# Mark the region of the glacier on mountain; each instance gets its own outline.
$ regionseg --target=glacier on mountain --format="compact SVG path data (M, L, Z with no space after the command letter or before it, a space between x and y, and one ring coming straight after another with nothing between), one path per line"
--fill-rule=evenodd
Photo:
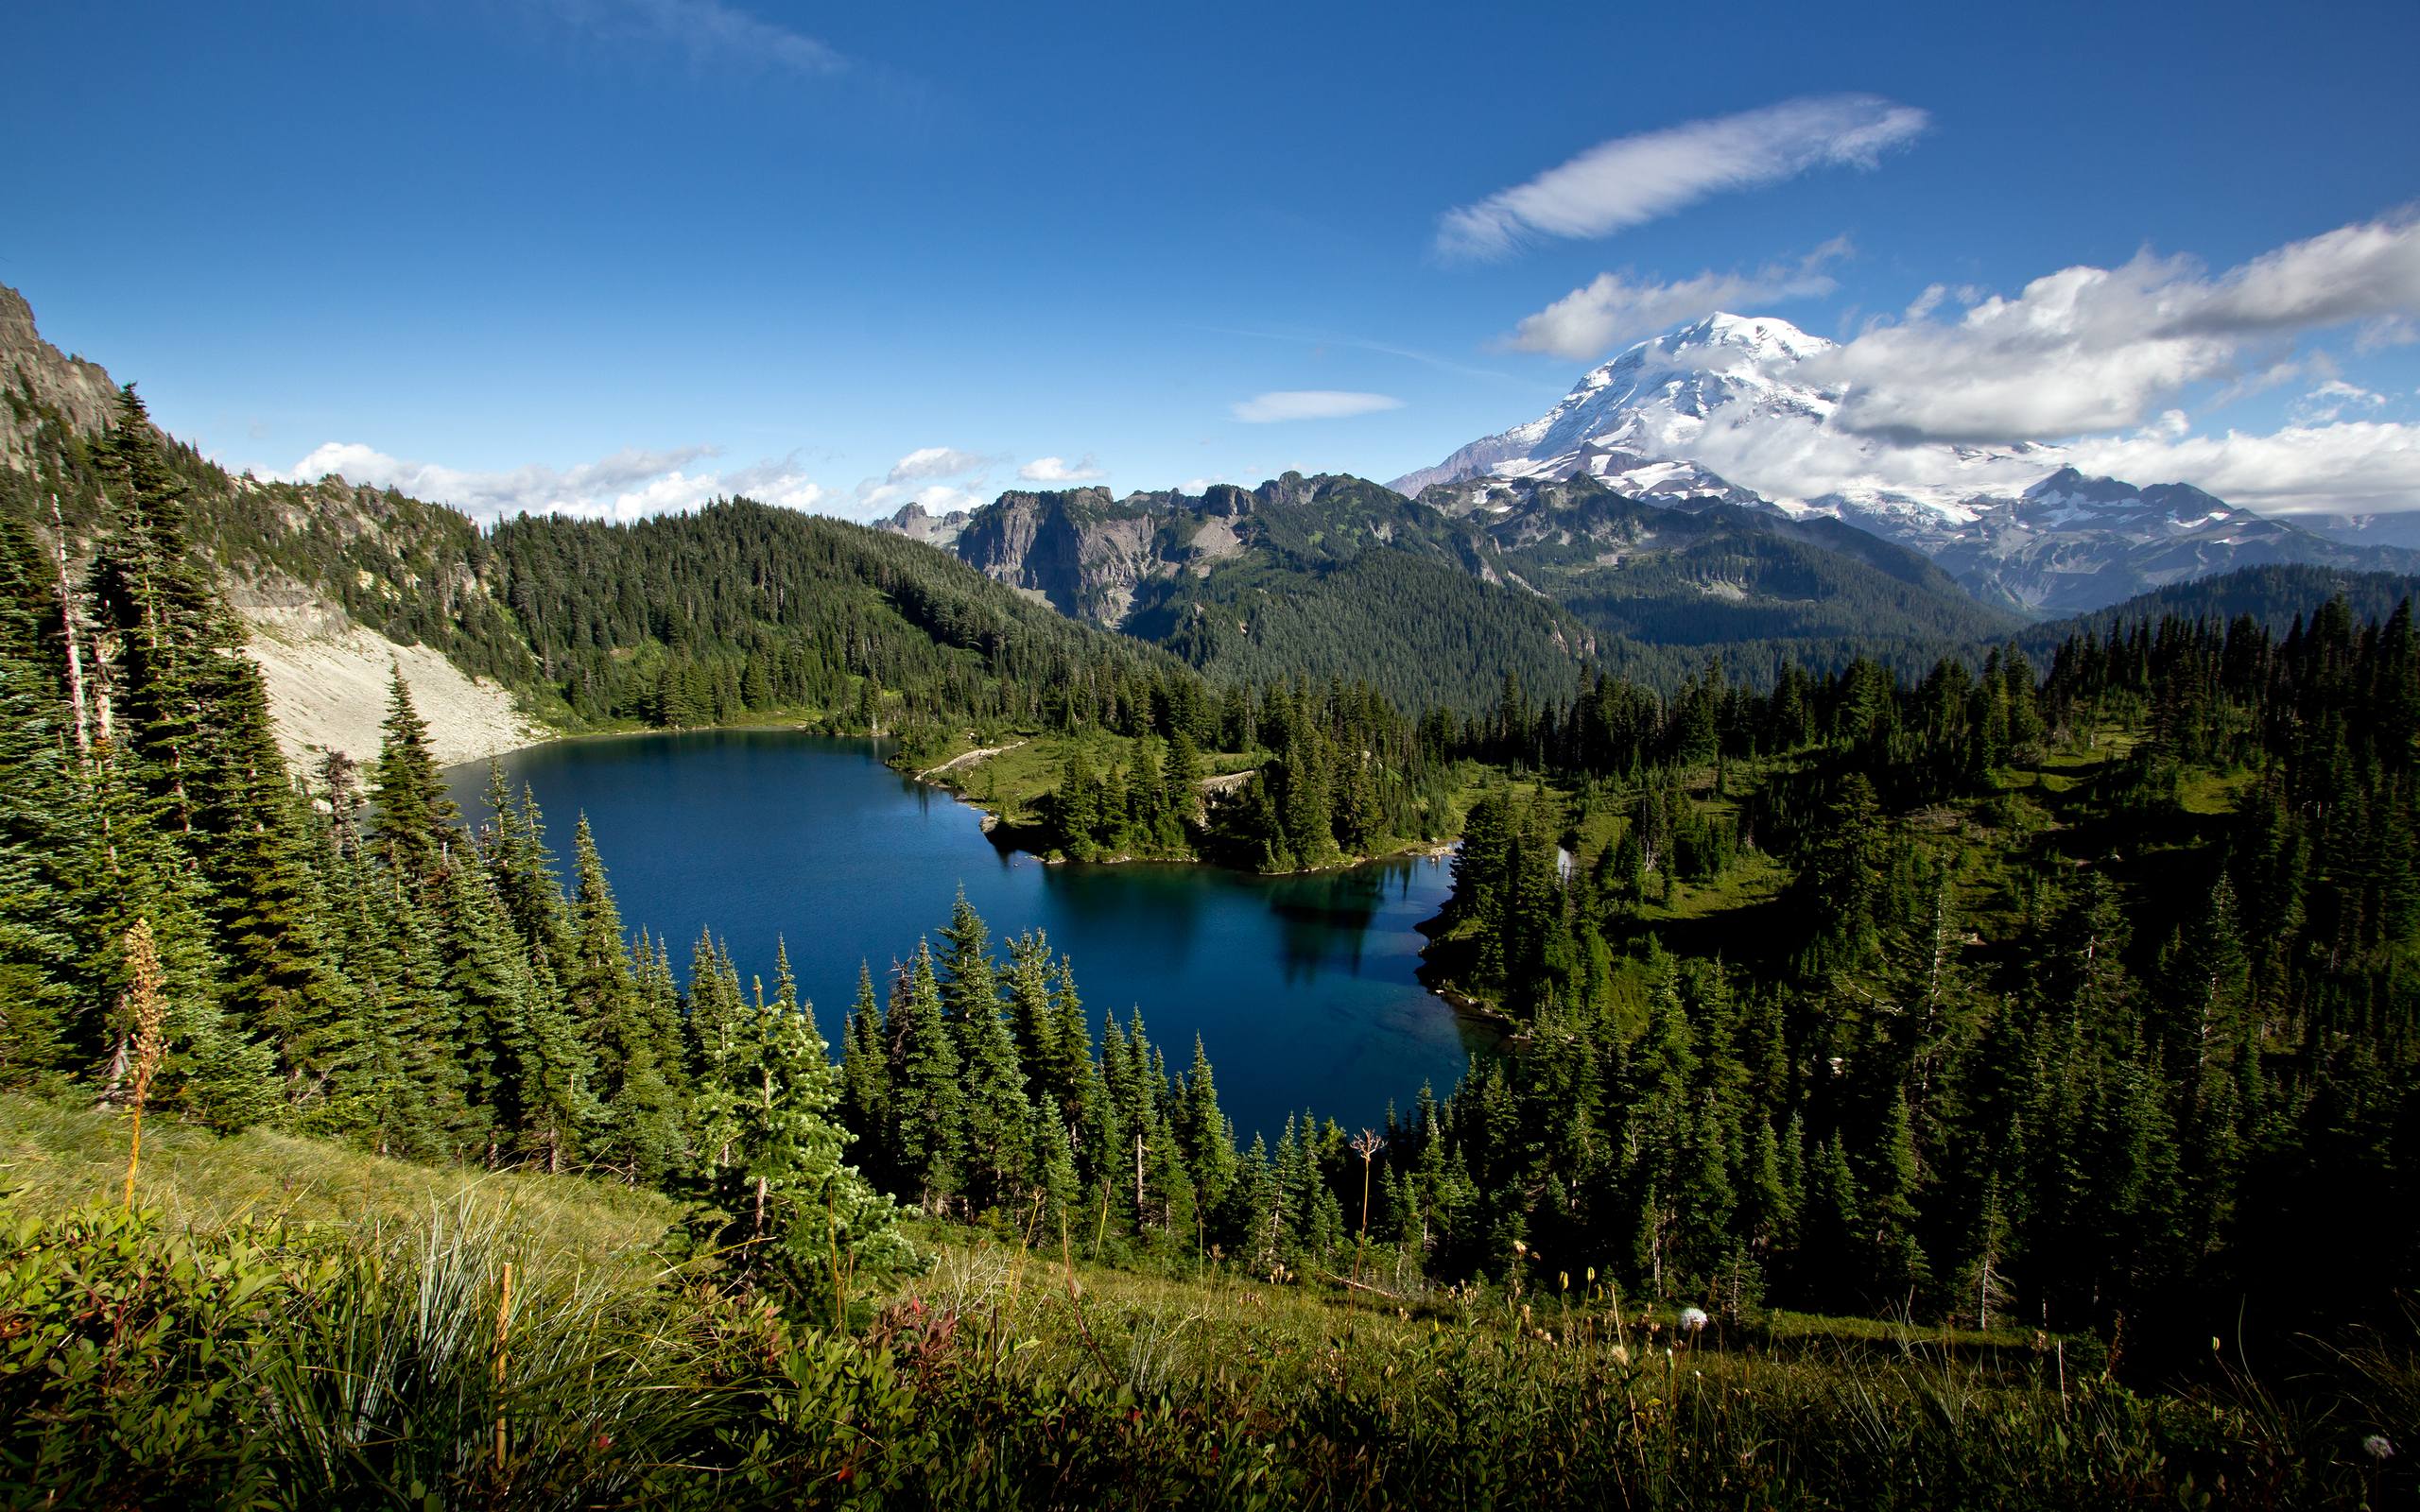
M1716 314L1630 348L1587 374L1546 416L1464 446L1438 464L1395 480L1402 492L1485 475L1563 477L1589 472L1620 490L1632 478L1652 475L1660 493L1683 495L1693 481L1734 503L1750 493L1790 515L1833 515L1913 542L1972 523L1979 501L2010 498L2060 468L2058 449L2029 444L1992 448L1859 436L1835 423L1844 392L1822 381L1823 358L1835 345L1778 318Z
M2081 474L2061 446L2028 442L1981 446L1857 432L1839 422L1848 389L1829 374L1835 345L1777 318L1716 314L1632 347L1584 375L1547 415L1461 447L1437 465L1398 477L1392 486L1456 514L1489 507L1504 484L1593 476L1628 497L1686 509L1719 502L1765 508L1796 519L1828 516L1929 556L1984 600L2036 610L2098 607L2134 591L2262 561L2315 561L2411 570L2412 554L2381 547L2349 547L2283 521L2259 517L2181 483L2145 487Z

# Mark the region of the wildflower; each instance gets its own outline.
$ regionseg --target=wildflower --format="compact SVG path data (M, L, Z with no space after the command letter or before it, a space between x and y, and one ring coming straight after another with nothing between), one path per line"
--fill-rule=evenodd
M1625 1345L1617 1345L1613 1349L1612 1355L1615 1363L1620 1366L1628 1366L1631 1359L1630 1352Z
M1700 1308L1690 1306L1682 1310L1678 1321L1678 1326L1681 1330L1693 1333L1703 1330L1709 1321L1709 1315Z
M2394 1444L2383 1434L2373 1434L2363 1439L2362 1448L2372 1458L2382 1462L2394 1457L2396 1452Z

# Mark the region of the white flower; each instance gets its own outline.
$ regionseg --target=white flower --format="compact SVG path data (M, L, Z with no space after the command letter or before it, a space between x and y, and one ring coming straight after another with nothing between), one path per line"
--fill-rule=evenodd
M2364 1438L2362 1448L2372 1458L2382 1461L2393 1458L2395 1453L2395 1447L2384 1435L2374 1434Z

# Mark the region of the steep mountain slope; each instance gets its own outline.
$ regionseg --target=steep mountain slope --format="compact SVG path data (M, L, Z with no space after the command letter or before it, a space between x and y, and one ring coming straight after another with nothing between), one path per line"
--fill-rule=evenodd
M1221 484L1196 497L1169 490L1113 499L1104 489L1005 493L959 527L948 548L969 565L1073 617L1166 646L1210 674L1261 679L1296 674L1365 679L1409 707L1443 702L1479 708L1495 696L1508 670L1534 688L1571 689L1583 661L1596 653L1594 638L1552 603L1497 577L1473 528L1361 478L1288 474L1249 490Z
M1716 315L1634 347L1586 374L1547 416L1463 446L1436 466L1395 480L1407 491L1490 477L1511 480L1597 476L1621 491L1690 508L1699 498L1760 507L1799 520L1827 515L1931 557L1982 600L2031 612L2069 611L2110 604L2146 588L2249 564L2294 561L2350 568L2411 570L2420 558L2381 544L2394 533L2365 521L2357 544L2239 509L2185 485L2135 486L2079 474L2059 447L2024 443L1977 447L1860 436L1834 423L1842 394L1818 376L1830 344L1777 318ZM1807 475L1843 480L1823 492L1793 491Z
M302 486L232 475L172 438L162 437L165 460L183 482L190 534L220 572L227 596L251 630L250 652L262 666L278 729L290 758L331 747L360 758L375 751L390 668L401 668L421 707L436 719L434 744L441 760L467 760L543 737L561 706L543 696L537 664L482 583L485 545L472 522L451 509L332 478ZM49 543L64 542L64 570L78 577L94 541L112 520L95 467L91 444L116 415L119 390L101 366L64 355L40 336L22 295L0 286L0 377L8 403L0 422L0 504Z
M1665 508L1625 497L1597 478L1582 474L1561 480L1538 478L1430 487L1422 500L1480 524L1486 559L1504 576L1556 599L1595 630L1652 644L1714 647L1741 643L1862 643L1869 652L1920 654L1924 646L1992 635L2015 627L2014 618L1979 606L1941 570L1919 555L1829 518L1796 521L1729 503L1692 501L1690 509ZM1800 654L1820 665L1834 658L1810 644Z
M2017 621L1979 605L1924 558L1836 520L1741 507L1717 479L1710 494L1684 493L1693 475L1663 469L1648 500L1619 492L1613 476L1480 478L1428 487L1417 501L1357 477L1286 475L1251 490L1216 486L1198 497L1165 491L1113 499L1104 490L1005 494L957 526L947 548L986 574L1077 616L1169 647L1199 667L1258 678L1296 672L1366 678L1406 702L1484 706L1511 670L1536 692L1566 689L1583 659L1654 681L1676 682L1716 647L1737 647L1756 667L1789 655L1823 667L1862 653L1920 660L1930 646L1998 633ZM931 517L917 513L886 527L932 539Z

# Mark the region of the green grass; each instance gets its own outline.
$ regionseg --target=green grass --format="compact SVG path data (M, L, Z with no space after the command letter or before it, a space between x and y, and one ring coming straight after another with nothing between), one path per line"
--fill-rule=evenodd
M257 1223L374 1228L416 1222L440 1209L470 1201L505 1215L510 1227L537 1248L592 1262L656 1253L678 1216L676 1206L653 1193L584 1179L455 1167L432 1167L382 1158L330 1142L257 1128L229 1138L156 1114L145 1122L135 1201L173 1231L216 1232ZM129 1151L129 1122L122 1113L0 1091L0 1203L26 1211L66 1212L89 1202L121 1202Z
M2180 804L2187 813L2204 816L2218 816L2234 813L2238 796L2256 781L2256 774L2248 770L2231 773L2196 769L2185 774L2180 782L2178 796Z
M161 1129L146 1205L182 1205L190 1228L89 1200L119 1167L113 1117L0 1097L12 1198L0 1224L0 1504L1331 1507L1491 1506L2015 1507L2398 1504L2414 1487L2360 1452L2360 1435L2418 1400L2410 1348L2351 1361L2366 1406L2297 1405L2245 1381L2189 1395L2144 1395L2024 1332L1950 1333L1876 1322L1768 1314L1681 1335L1673 1314L1582 1278L1543 1274L1509 1287L1427 1287L1402 1257L1374 1254L1356 1290L1321 1268L1283 1283L1169 1250L1137 1272L1086 1263L1080 1235L1035 1247L969 1228L919 1226L929 1271L857 1298L845 1333L788 1315L777 1297L730 1294L706 1261L652 1269L606 1263L648 1237L646 1204L586 1181L430 1173L297 1138ZM285 1225L260 1222L267 1192L286 1197Z
M1712 883L1698 884L1673 879L1668 901L1648 900L1639 906L1638 917L1647 923L1703 919L1768 903L1779 898L1790 880L1787 867L1762 851L1743 850L1736 864Z

